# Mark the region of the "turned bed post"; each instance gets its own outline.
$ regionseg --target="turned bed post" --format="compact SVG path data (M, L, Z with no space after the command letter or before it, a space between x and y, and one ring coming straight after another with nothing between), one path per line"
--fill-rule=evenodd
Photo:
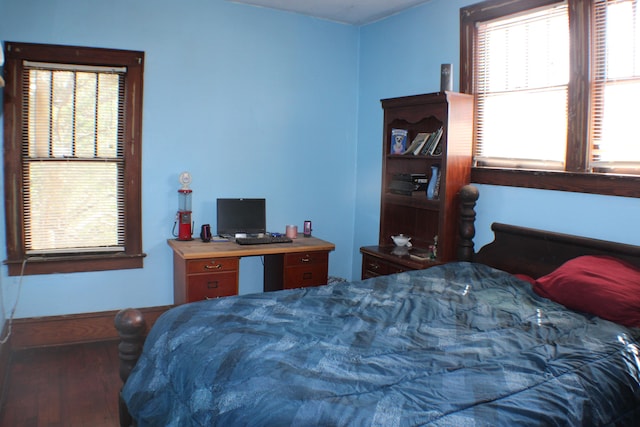
M462 187L459 192L460 204L460 218L459 235L458 252L457 256L459 261L473 261L474 255L474 244L473 239L475 235L475 223L476 213L474 208L479 197L479 190L474 186L469 184Z
M120 311L116 316L114 322L120 338L120 342L118 346L120 364L119 367L119 373L123 386L129 376L141 353L144 340L144 334L146 330L146 325L142 313L136 309L128 308ZM128 427L134 425L132 419L124 402L119 393L119 415L121 427Z

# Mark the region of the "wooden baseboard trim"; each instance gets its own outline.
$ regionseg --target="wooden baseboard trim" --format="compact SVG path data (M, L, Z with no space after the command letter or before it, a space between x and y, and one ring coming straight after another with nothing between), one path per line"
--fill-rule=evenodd
M118 335L114 325L114 319L118 311L100 312L58 316L17 319L13 320L10 350L15 351L30 348L65 345L118 339ZM144 314L148 329L152 326L158 317L173 306L161 306L139 309Z

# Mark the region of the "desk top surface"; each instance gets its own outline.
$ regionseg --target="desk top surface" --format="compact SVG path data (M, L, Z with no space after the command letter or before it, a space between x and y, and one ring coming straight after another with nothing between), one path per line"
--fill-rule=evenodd
M169 239L168 243L175 253L184 259L195 259L213 257L234 257L255 256L290 253L310 251L331 251L335 249L335 244L313 237L298 237L290 243L277 243L253 245L240 245L234 242L203 242L199 239L195 239L190 241L180 241L173 239Z

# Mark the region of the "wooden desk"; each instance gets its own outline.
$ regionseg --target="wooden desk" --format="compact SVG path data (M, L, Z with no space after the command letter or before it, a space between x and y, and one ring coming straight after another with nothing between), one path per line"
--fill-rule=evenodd
M291 243L256 245L239 245L233 242L213 242L205 243L200 240L182 241L171 239L167 241L173 252L174 274L174 304L178 304L238 294L239 272L239 261L241 257L252 256L264 256L264 290L269 291L327 284L328 277L328 253L335 249L335 244L313 237L299 237Z

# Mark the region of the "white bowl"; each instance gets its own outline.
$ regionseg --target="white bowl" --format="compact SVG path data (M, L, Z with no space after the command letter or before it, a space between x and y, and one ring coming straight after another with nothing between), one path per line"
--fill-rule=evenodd
M391 237L396 245L401 247L404 246L411 246L410 239L411 241L411 237L406 236L402 234L399 234L399 235Z

